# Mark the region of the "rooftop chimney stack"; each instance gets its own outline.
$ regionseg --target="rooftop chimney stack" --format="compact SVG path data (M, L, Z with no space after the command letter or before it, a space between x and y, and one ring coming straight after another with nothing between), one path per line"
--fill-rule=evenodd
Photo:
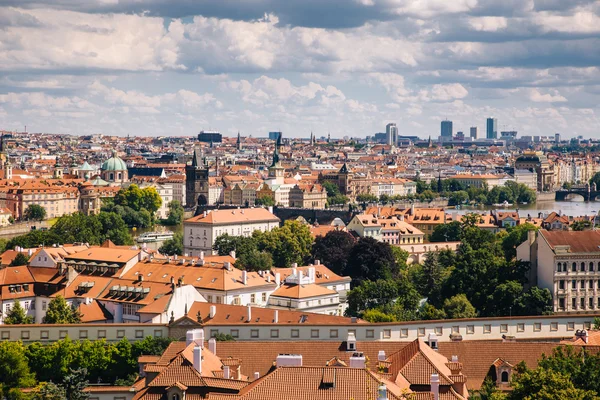
M209 311L209 316L211 319L215 317L216 313L216 306L212 305L211 304Z
M236 252L237 251L233 250L230 252L230 255L235 261L236 257Z
M434 333L430 333L428 337L428 344L433 350L438 351L438 338L436 334Z
M314 261L315 265L320 265L320 259L319 261L318 259Z
M256 380L260 378L260 373L258 372L254 372L254 380Z
M280 277L280 273L276 272L278 273L275 273L275 282L277 286L280 286L281 279Z
M204 260L204 253L205 252L201 251L199 256L200 260Z
M388 400L387 391L387 387L382 382L378 389L378 395L377 400Z
M247 271L245 270L243 271L242 272L242 281L243 285L247 285Z
M213 336L213 338L209 339L208 344L208 348L210 352L216 355L216 347L217 345L216 340Z
M225 366L223 367L224 379L231 379L230 372L230 368L229 366Z
M386 359L386 354L384 350L380 350L378 353L378 361L385 361Z
M252 307L248 305L247 308L247 317L248 321L251 321L252 317Z
M200 346L196 346L193 350L193 366L196 371L200 374L201 374L202 370L202 349Z
M281 354L277 356L276 363L276 367L301 367L302 365L302 355L296 354Z
M458 357L457 355L453 355L451 358L451 361L454 362L458 362Z
M434 400L439 400L439 390L440 382L439 375L437 374L432 374L430 379L431 389L432 394L433 392Z
M274 323L278 323L278 310L275 310L274 313Z
M349 367L351 368L355 368L364 369L366 366L366 358L363 353L359 353L357 352L352 355L349 359Z

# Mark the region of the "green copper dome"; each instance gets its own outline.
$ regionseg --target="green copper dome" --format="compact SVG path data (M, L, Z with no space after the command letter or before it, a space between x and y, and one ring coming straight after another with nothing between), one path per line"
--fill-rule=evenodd
M112 157L107 160L102 164L101 169L103 171L127 171L127 166L125 162L120 158L116 155L116 151L112 151Z

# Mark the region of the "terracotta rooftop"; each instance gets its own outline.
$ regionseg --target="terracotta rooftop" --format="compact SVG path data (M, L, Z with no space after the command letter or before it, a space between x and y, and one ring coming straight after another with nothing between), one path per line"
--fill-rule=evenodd
M263 208L245 208L243 209L217 210L210 211L206 216L202 214L184 221L186 223L218 224L240 223L257 222L267 221L278 222L281 220L268 210Z
M570 246L570 253L596 253L600 252L600 231L554 231L540 230L539 233L547 242L553 250L557 246Z

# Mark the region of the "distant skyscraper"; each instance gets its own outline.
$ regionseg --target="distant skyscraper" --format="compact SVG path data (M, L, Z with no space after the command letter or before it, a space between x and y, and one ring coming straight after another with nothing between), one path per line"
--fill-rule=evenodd
M398 131L397 127L395 123L390 123L386 125L386 139L387 145L396 145L398 140Z
M478 128L476 127L471 127L470 130L470 137L474 139L477 139L478 137Z
M558 144L559 144L561 140L561 136L560 133L555 133L555 143Z
M282 134L281 132L269 132L269 136L268 136L270 140L277 141L278 139Z
M486 124L487 129L486 130L486 138L489 139L497 139L498 137L498 130L497 128L498 124L498 120L495 118L488 118Z
M453 125L452 121L446 120L441 122L441 136L445 138L451 138L453 135Z

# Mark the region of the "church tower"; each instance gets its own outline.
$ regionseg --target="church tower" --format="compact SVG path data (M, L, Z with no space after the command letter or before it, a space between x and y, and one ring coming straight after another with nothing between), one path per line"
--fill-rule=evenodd
M195 148L193 153L191 165L186 165L185 171L186 173L186 207L196 208L198 206L203 206L208 204L209 194L209 184L208 179L209 175L209 171L201 160L200 150Z
M236 147L238 151L241 151L243 147L241 140L240 132L238 130L238 133Z
M274 150L272 163L269 169L269 179L273 179L276 184L284 184L284 174L285 170L283 166L281 165L280 161L280 157L279 152L280 154L281 140L281 135L279 135Z

